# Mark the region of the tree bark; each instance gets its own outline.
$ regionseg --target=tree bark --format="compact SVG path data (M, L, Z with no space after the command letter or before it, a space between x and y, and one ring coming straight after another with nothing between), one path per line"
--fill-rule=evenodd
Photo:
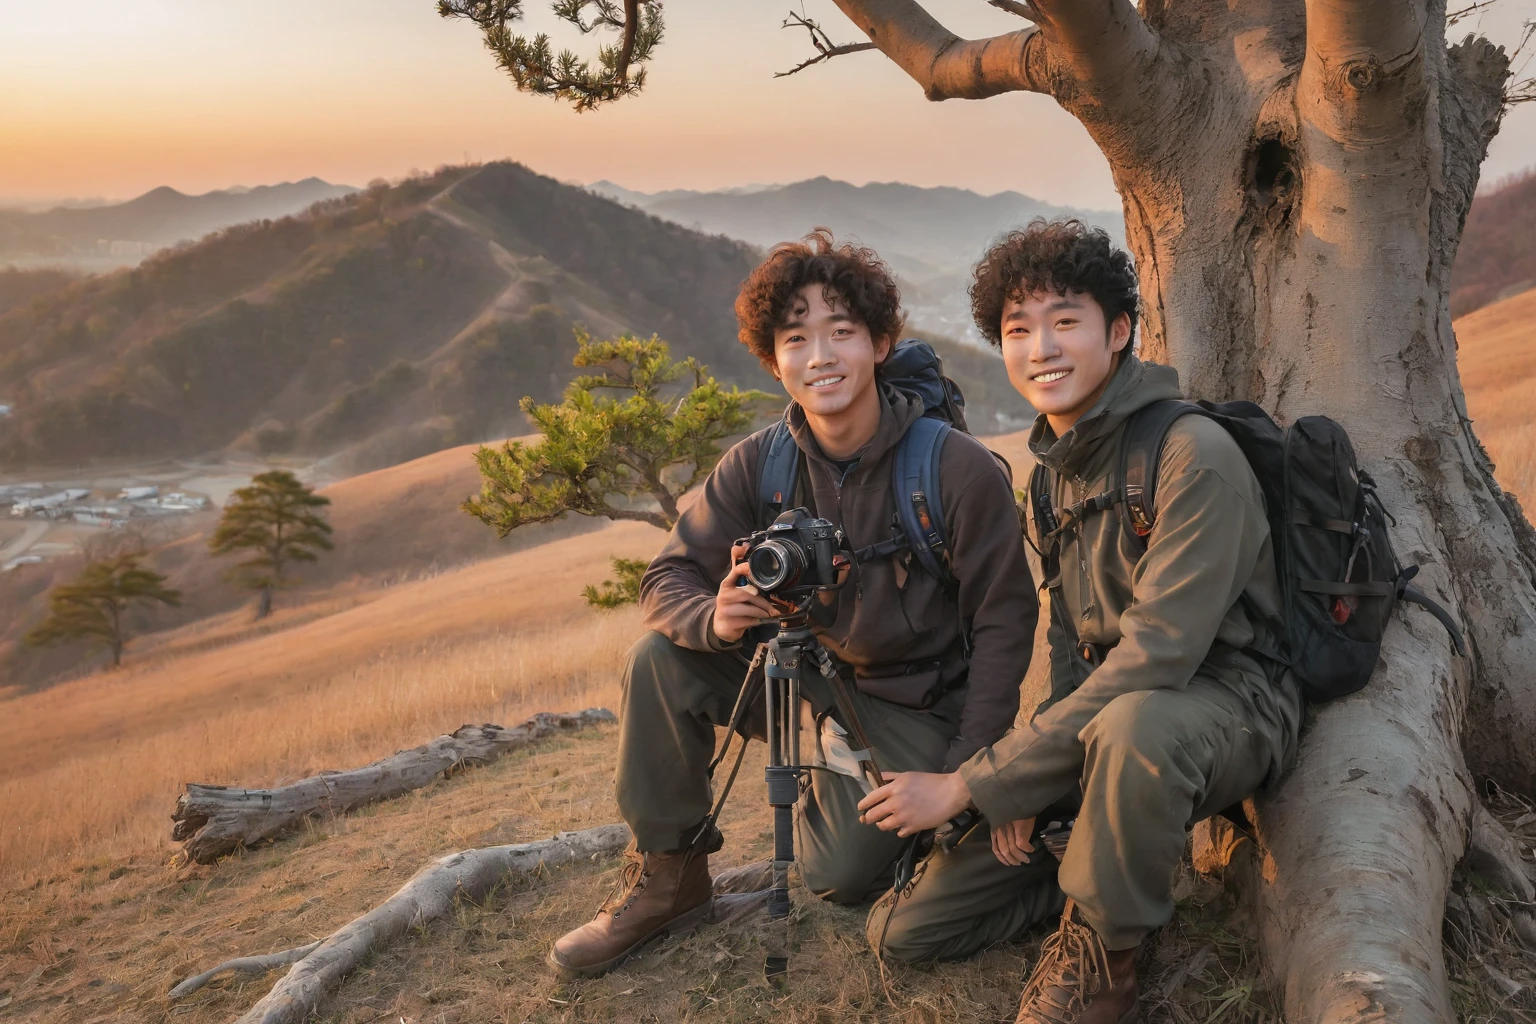
M254 790L189 783L174 810L172 838L183 843L183 854L188 862L210 864L220 857L289 832L314 815L340 815L358 807L422 788L444 773L472 764L485 764L558 731L572 731L617 720L607 709L589 709L576 713L540 713L513 729L494 725L467 725L424 744L354 770L322 773L276 789Z
M255 616L255 621L261 621L271 613L272 597L272 586L262 586L259 592L258 605Z
M1397 521L1392 540L1403 561L1424 567L1417 583L1452 609L1470 638L1471 658L1457 659L1440 625L1411 607L1395 618L1372 684L1359 694L1321 707L1304 735L1298 765L1280 787L1256 800L1258 882L1252 887L1264 954L1292 1023L1450 1020L1440 924L1452 867L1466 849L1477 775L1530 794L1536 782L1536 538L1515 501L1499 489L1466 414L1448 305L1450 270L1483 155L1498 125L1508 58L1479 39L1446 48L1443 4L1426 0L1144 0L1140 19L1123 0L1035 0L1041 17L1027 87L1047 92L1083 123L1110 161L1143 287L1142 354L1178 368L1187 394L1217 400L1252 399L1284 421L1319 412L1342 422ZM837 0L859 26L936 99L929 72L955 46L903 0Z

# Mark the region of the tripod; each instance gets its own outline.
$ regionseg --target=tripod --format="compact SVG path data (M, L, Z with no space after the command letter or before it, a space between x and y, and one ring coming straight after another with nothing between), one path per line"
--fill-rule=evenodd
M774 851L767 914L770 923L764 972L770 982L780 979L788 969L788 929L791 906L788 885L789 870L794 861L794 808L799 799L801 782L810 769L802 760L799 725L802 673L812 666L827 681L850 738L863 750L859 768L876 788L884 782L852 701L847 682L838 673L831 657L809 628L808 602L780 620L777 634L757 648L734 707L724 745L710 766L710 774L722 762L754 699L757 686L763 685L768 757L765 775L773 820ZM713 829L741 765L748 740L744 735L736 760L715 805L700 831L701 839Z

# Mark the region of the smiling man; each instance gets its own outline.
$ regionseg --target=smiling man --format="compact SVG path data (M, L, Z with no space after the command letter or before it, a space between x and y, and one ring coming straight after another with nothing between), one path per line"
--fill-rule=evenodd
M968 925L997 939L1018 934L1032 922L1018 908L1040 901L1033 888L1058 884L1070 901L1022 993L1019 1024L1126 1024L1137 1016L1136 952L1145 936L1172 917L1171 884L1191 823L1233 807L1283 772L1295 753L1303 700L1290 674L1259 652L1277 649L1271 630L1282 604L1261 488L1238 444L1218 423L1195 414L1176 419L1152 457L1155 479L1150 524L1127 512L1121 455L1163 402L1181 397L1174 370L1140 360L1131 349L1137 309L1136 277L1128 255L1079 222L1037 222L995 244L976 268L971 295L976 325L1003 353L1011 382L1039 411L1028 443L1044 471L1043 494L1060 529L1039 537L1050 587L1051 695L1030 720L950 773L904 773L860 802L866 821L901 835L933 827L970 805L992 823L992 852L999 865L1055 865L1036 828L1046 817L1077 818L1054 881L1047 873L996 883L989 907ZM926 878L920 874L906 903L886 912L888 931L904 935L920 920Z
M1039 608L1020 536L1010 480L988 450L962 430L949 430L938 450L937 497L947 531L944 580L925 570L910 550L891 550L896 509L891 476L903 438L925 412L924 400L885 381L880 370L904 326L898 291L887 267L869 249L837 244L820 230L802 242L778 246L743 284L736 306L741 338L792 399L781 423L753 434L727 452L682 516L641 582L641 606L649 632L632 648L625 675L616 784L618 807L635 836L621 883L594 918L555 942L549 962L565 974L600 974L658 936L684 931L707 919L712 901L708 859L724 839L706 824L712 796L708 768L718 725L726 725L746 674L755 628L777 618L768 598L740 582L746 570L740 539L769 525L761 488L768 442L784 429L798 451L798 484L779 503L784 510L802 506L843 529L849 551L860 553L845 587L825 596L812 627L851 685L852 702L882 769L928 772L952 770L1013 725ZM840 720L827 682L810 672L803 689L816 728L816 763L796 809L797 852L805 885L822 898L852 904L871 900L889 886L905 839L859 822L858 802L867 790L847 756L849 723Z

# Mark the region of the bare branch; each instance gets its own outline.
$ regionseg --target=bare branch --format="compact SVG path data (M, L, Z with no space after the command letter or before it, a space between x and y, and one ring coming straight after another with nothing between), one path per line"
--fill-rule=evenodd
M1521 78L1531 61L1532 55L1528 51L1536 34L1536 21L1526 21L1523 26L1521 38L1509 56L1509 61L1511 68L1523 57L1518 69L1512 72L1508 86L1504 93L1504 104L1509 105L1536 101L1536 78L1529 77Z
M923 88L926 96L933 101L955 98L978 99L1013 91L1048 91L1038 29L1034 27L982 40L962 40L943 26L914 0L835 0L838 6L875 45Z
M1455 25L1462 20L1501 1L1499 0L1479 0L1469 5L1447 14L1446 27L1448 28Z
M1018 2L1018 0L987 0L989 5L1034 23L1039 20L1039 13L1031 4Z
M827 34L818 23L807 18L802 14L791 11L781 27L786 28L803 27L808 30L812 44L818 52L817 56L808 59L787 71L775 73L774 77L786 77L816 64L840 55L868 50L876 49L875 44L870 42L847 44L833 44Z

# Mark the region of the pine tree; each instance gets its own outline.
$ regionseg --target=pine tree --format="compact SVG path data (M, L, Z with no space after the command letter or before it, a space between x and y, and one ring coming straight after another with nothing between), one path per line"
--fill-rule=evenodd
M332 550L331 527L318 509L331 503L329 498L317 495L287 470L272 470L255 476L249 486L236 490L208 544L215 556L245 550L252 555L232 568L227 578L241 586L260 592L256 617L259 621L271 612L272 592L300 582L284 572L292 563L317 561L318 552Z
M679 497L704 479L721 456L721 441L750 427L753 407L773 398L763 392L726 389L694 358L672 361L668 344L654 336L646 340L628 335L600 342L578 329L575 368L597 370L574 378L559 405L540 405L525 397L520 405L543 435L537 444L509 441L499 448L481 447L475 456L483 478L481 495L467 499L460 507L496 529L502 538L520 526L562 519L567 513L645 522L667 531L677 522ZM585 590L589 605L614 608L636 600L644 563L615 558L613 565L617 579ZM691 380L691 386L680 394L670 386ZM647 498L656 508L636 506ZM602 391L615 391L626 397L611 397Z
M163 585L167 577L139 565L143 552L132 552L104 560L90 562L74 581L55 587L49 596L49 614L43 622L25 636L26 643L33 645L53 645L82 642L112 651L114 668L120 665L123 651L130 637L126 613L135 604L155 601L172 606L180 606L181 592Z

